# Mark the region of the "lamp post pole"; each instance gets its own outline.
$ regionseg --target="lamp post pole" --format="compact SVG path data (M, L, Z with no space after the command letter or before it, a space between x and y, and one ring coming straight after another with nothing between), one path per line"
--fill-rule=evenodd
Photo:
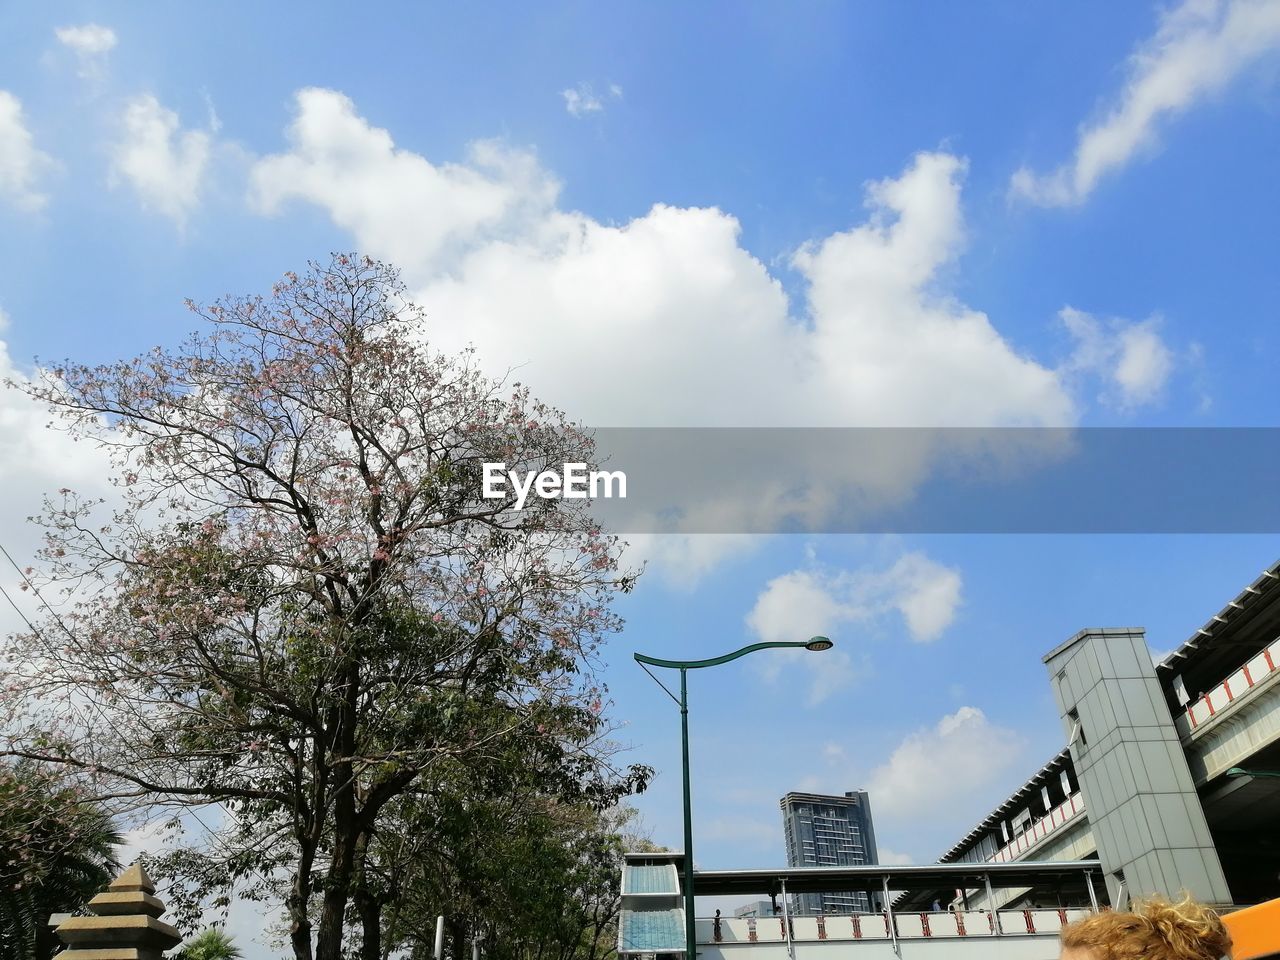
M834 644L826 637L816 636L807 641L774 641L757 643L718 657L695 661L679 661L662 659L635 653L634 657L678 704L681 714L684 850L683 879L685 916L686 960L696 960L696 936L694 912L693 853L688 717L687 670L715 666L732 661L755 651L768 648L804 648L814 652L830 649ZM647 666L676 669L680 672L680 694L678 699L648 670Z
M680 673L681 736L682 750L683 825L684 841L684 885L686 949L686 960L696 960L696 934L694 917L693 864L692 819L691 808L691 780L688 727L687 684L687 668L681 667Z

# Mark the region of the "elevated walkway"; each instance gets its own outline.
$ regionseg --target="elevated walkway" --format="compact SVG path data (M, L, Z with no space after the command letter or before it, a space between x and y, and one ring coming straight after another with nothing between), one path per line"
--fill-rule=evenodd
M699 956L705 960L833 960L850 955L867 960L878 958L956 960L1041 960L1057 953L1054 943L1063 925L1087 914L1082 910L1040 910L1032 911L1002 911L994 915L984 911L892 914L892 930L885 914L790 918L791 938L781 917L720 919L718 941L715 920L699 918L696 923Z
M781 913L771 917L699 918L694 922L698 953L703 960L837 960L851 951L860 958L935 958L1013 960L1041 960L1055 952L1054 942L1063 926L1088 912L1076 909L925 911L898 911L820 916L790 916L790 894L864 892L886 896L890 891L974 887L990 892L1011 888L1078 887L1091 893L1101 877L1096 861L1067 862L947 864L829 868L789 868L694 872L694 889L697 896L774 897ZM684 915L680 888L683 854L627 854L623 875L622 909L619 922L619 952L622 957L659 958L684 953Z

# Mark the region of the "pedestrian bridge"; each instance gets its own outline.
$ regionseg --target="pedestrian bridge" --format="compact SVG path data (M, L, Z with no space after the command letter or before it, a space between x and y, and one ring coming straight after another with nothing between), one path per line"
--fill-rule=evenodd
M895 891L980 888L989 892L1002 888L1035 888L1060 891L1068 903L1094 899L1094 884L1101 879L1097 861L1055 863L984 863L693 872L695 896L769 896L776 902L779 913L768 917L699 917L694 924L698 955L704 960L872 960L876 958L964 960L1057 960L1060 929L1088 912L1080 909L977 910L909 912L892 910L848 915L790 916L789 894L856 891L872 893L878 903L889 903ZM686 950L684 901L682 891L684 858L681 853L628 854L623 872L618 952L624 959L681 960Z
M840 960L841 956L869 960L880 958L963 960L985 958L1016 960L1057 960L1058 936L1062 926L1089 913L1080 909L1054 910L1001 911L994 915L985 911L953 912L893 913L891 930L889 917L884 914L790 918L790 932L781 917L720 919L718 940L715 919L697 919L698 955L705 960Z

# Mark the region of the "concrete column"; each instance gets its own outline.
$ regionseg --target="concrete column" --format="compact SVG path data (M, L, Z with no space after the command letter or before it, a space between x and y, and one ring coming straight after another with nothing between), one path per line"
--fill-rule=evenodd
M1065 733L1073 739L1069 746L1112 903L1123 897L1157 894L1175 897L1183 890L1210 904L1230 904L1231 897L1192 778L1141 628L1084 629L1044 657Z

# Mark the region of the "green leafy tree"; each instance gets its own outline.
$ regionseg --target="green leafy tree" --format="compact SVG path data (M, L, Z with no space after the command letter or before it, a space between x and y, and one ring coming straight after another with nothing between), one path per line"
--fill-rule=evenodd
M108 884L120 867L114 853L121 839L108 813L87 800L83 787L28 763L0 765L0 956L17 960L47 960L59 947L46 922L53 913L75 913Z
M295 960L340 960L364 857L402 797L431 797L433 770L497 749L509 738L557 745L576 741L603 698L592 678L595 651L620 622L608 604L633 578L618 567L619 543L600 529L583 500L541 500L517 511L514 500L483 497L483 463L499 461L526 471L592 460L592 442L580 427L520 388L480 376L470 355L444 356L425 344L426 317L409 300L394 268L366 258L342 255L280 281L266 297L231 297L198 312L208 326L180 347L97 367L67 361L18 386L47 403L70 432L115 451L120 502L109 508L65 490L50 498L41 521L48 541L32 584L67 603L9 646L0 716L0 754L81 770L102 800L149 804L157 814L216 803L228 812L214 856L189 861L196 892L283 898Z
M575 956L576 947L617 917L610 909L621 873L622 830L628 819L616 804L645 787L651 772L646 768L613 769L606 746L584 751L582 738L599 731L595 717L574 741L509 742L506 753L490 755L486 763L469 762L436 778L434 795L407 797L366 851L364 881L374 900L390 906L384 918L361 897L362 960L378 960L401 948L413 947L424 957L430 951L436 915L444 914L457 957L464 941L484 935L488 953L506 956ZM584 951L581 960L595 960L600 951Z

